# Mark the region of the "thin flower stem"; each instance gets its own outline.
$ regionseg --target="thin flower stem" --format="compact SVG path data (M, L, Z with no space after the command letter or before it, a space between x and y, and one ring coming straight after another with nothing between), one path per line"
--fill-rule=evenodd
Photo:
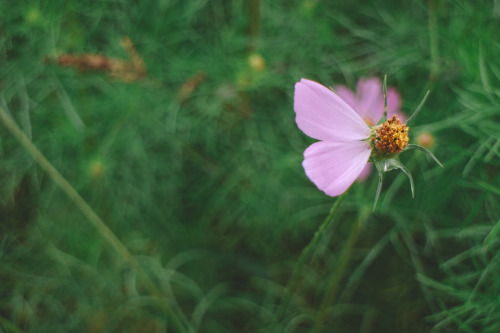
M141 268L138 262L124 245L72 186L57 170L36 147L20 128L11 118L4 109L0 107L0 118L6 127L28 152L34 160L49 176L79 209L88 220L97 230L101 235L114 249L122 259L126 262L139 274L144 277L148 288L152 294L158 296L162 301L162 306L178 332L187 333L186 327L188 323L179 310L175 311L166 301L162 293L154 284L147 274ZM183 319L183 324L179 318Z
M260 36L261 24L261 20L259 0L247 0L249 24L248 28L249 32L249 50L248 48L249 53L256 52L258 48L258 43Z
M483 247L484 245L487 250L489 246L490 247L495 237L496 237L500 230L500 218L495 225L491 230L486 237L483 242Z
M384 110L383 115L384 123L387 119L387 74L385 74L383 83L383 87L384 103Z
M378 125L380 125L387 121L387 74L384 75L383 86L383 90L384 104L384 108L382 116L378 122L377 126Z
M368 216L365 212L364 214L358 218L356 222L352 224L348 237L340 254L334 270L329 279L330 282L326 291L317 316L314 327L313 332L323 332L325 322L326 322L328 313L327 308L333 304L342 279L344 275L346 266L350 260L354 246L363 228L364 223Z
M286 312L298 279L303 269L306 262L312 255L324 233L333 220L348 192L348 190L339 196L331 208L328 215L323 222L318 228L309 244L304 248L296 264L285 290L274 321L271 331L272 333L274 331L277 324L282 319Z
M24 331L22 330L12 322L10 321L6 318L1 315L0 316L0 327L2 327L6 329L4 330L8 332L19 333L24 333Z
M437 19L436 8L436 4L435 0L428 0L428 22L429 28L430 50L430 56L431 60L430 69L429 82L435 82L439 73L439 49L438 32Z

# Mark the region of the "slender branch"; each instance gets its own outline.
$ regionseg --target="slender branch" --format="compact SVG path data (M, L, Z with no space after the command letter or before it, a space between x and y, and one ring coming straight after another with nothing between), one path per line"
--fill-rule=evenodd
M439 74L439 51L438 32L437 19L436 8L436 4L435 0L428 0L428 22L429 28L430 50L431 63L430 66L430 74L429 81L434 82Z
M276 326L285 314L289 304L298 279L306 262L312 255L324 233L333 220L341 205L341 204L348 192L348 190L339 196L331 208L328 215L323 222L318 228L309 244L304 248L296 264L288 283L278 309L271 331L272 333Z
M98 230L101 234L126 261L130 262L134 262L133 258L131 254L101 219L70 184L55 168L33 144L30 140L12 119L8 115L1 107L0 109L0 117L4 124L19 141L24 148L25 148L35 161L50 177L67 195L71 199L87 218Z
M316 318L315 324L312 332L323 332L324 324L327 321L328 307L334 303L340 284L345 272L345 269L352 255L353 250L367 217L366 213L364 216L359 218L356 222L352 224L351 229L340 254L334 270L330 276L329 281L330 281Z
M260 35L261 26L261 22L260 7L259 0L247 0L248 13L249 23L248 29L249 39L249 50L248 48L249 53L256 52L258 48L258 43Z
M383 83L383 87L384 103L383 121L384 123L387 119L387 74L385 74Z
M182 314L180 310L174 311L170 305L165 301L161 291L156 287L149 277L141 268L139 264L130 252L94 211L71 185L57 170L36 147L20 128L11 118L4 109L0 107L0 118L6 127L28 152L34 160L49 176L79 209L100 234L131 267L133 269L145 278L146 283L153 295L158 295L163 301L161 303L169 318L178 331L182 333L186 333L187 320L183 318ZM184 325L178 318L184 319Z

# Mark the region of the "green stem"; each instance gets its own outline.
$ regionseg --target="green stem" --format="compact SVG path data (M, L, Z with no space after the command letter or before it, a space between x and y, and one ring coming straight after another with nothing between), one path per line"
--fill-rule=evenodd
M86 202L72 186L57 170L36 147L20 128L11 118L4 109L0 107L0 118L6 127L28 152L34 160L49 176L79 209L88 220L98 231L105 240L112 246L122 259L123 259L139 274L144 277L147 287L153 295L157 295L162 301L162 306L178 332L187 333L185 326L187 326L187 322L183 317L180 310L174 311L164 299L161 291L157 288L149 277L141 268L139 264L129 251L111 230ZM182 324L179 318L182 318L185 324Z
M0 315L0 332L4 332L4 328L6 332L19 333L24 333L24 331L22 330L17 326L13 323L7 319Z
M285 314L287 309L298 279L306 262L312 255L324 233L333 220L340 207L342 202L347 194L348 190L339 196L331 208L328 215L315 233L311 241L303 250L292 273L279 306L271 331L274 331L275 327Z
M261 22L260 11L260 7L259 0L247 0L248 12L249 24L248 28L249 40L249 50L248 48L249 53L256 52L258 48L258 41L260 37L260 28Z
M428 19L429 27L430 49L431 62L430 67L430 76L429 78L430 82L434 82L439 74L439 58L438 35L437 19L436 10L436 5L435 0L428 0Z
M366 215L359 218L356 222L352 224L349 235L341 252L334 270L329 279L330 282L326 291L317 316L313 332L322 332L324 324L327 318L327 309L334 301L342 279L344 275L346 267L351 257L354 246L363 227Z

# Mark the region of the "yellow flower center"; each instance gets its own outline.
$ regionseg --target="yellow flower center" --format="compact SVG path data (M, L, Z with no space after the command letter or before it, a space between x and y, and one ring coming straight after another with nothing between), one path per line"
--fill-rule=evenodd
M398 154L403 151L408 144L409 140L408 132L409 128L404 123L403 125L396 115L382 124L376 131L376 138L372 138L375 147L381 155L393 155Z

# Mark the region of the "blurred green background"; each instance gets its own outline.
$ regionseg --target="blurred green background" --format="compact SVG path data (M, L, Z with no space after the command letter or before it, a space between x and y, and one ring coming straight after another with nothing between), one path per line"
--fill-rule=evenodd
M132 262L114 247L32 158L3 124L0 133L0 332L491 332L500 332L499 295L500 163L500 1L444 1L197 0L113 1L0 1L0 104L61 174L68 180L134 257ZM430 148L445 166L444 171L418 151L405 152L401 158L414 176L416 191L413 201L406 175L396 172L387 173L377 211L371 213L377 182L375 173L366 182L354 184L340 211L303 270L285 315L277 317L280 300L302 249L307 245L336 199L327 197L308 180L301 165L303 150L313 142L296 127L293 106L293 84L304 77L332 86L343 84L354 89L359 77L384 77L403 95L403 111L410 114L429 88L432 92L410 131L412 142L420 134L429 133L435 141ZM145 67L128 46L123 47L123 38L128 36ZM330 284L335 285L333 297L323 302Z

